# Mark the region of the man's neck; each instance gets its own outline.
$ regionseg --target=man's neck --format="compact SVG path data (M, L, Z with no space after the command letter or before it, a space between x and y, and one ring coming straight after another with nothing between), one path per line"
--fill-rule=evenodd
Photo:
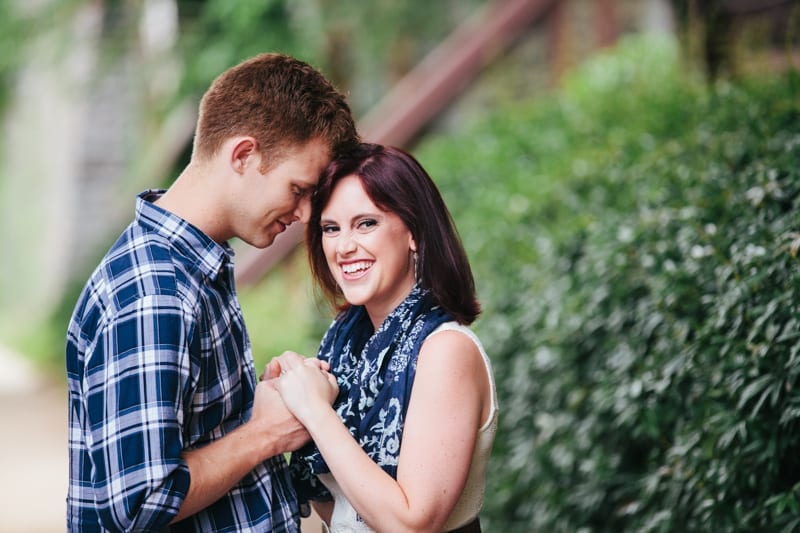
M227 227L223 213L223 195L215 188L215 180L212 173L205 166L201 166L190 163L178 177L172 185L155 203L160 207L172 213L198 228L214 240L221 243L231 238L228 234Z

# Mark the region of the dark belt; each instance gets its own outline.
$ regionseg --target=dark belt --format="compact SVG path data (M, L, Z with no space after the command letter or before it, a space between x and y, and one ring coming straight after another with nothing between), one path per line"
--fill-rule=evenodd
M450 531L450 533L481 533L481 529L478 516L475 519L467 524L456 529Z

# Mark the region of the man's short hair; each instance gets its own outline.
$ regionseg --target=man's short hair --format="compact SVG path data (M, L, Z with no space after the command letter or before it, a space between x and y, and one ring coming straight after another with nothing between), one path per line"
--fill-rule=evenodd
M284 152L314 139L319 139L328 144L334 156L357 143L358 137L350 109L343 95L318 71L303 61L279 53L264 53L247 60L225 71L215 79L201 100L192 156L202 161L210 159L221 147L226 140L234 136L247 135L256 138L261 156L268 163L281 158Z

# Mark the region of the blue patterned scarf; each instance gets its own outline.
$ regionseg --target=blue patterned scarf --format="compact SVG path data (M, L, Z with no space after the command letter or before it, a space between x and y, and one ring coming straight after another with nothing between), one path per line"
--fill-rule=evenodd
M330 371L336 377L340 390L333 407L356 440L373 461L395 479L404 423L415 375L419 350L427 336L441 324L452 320L451 316L434 303L428 290L415 286L403 302L389 315L375 332L364 306L352 306L335 320L323 337L317 357L330 363ZM330 497L315 475L330 471L313 441L292 455L291 468L293 479L300 501L326 499Z

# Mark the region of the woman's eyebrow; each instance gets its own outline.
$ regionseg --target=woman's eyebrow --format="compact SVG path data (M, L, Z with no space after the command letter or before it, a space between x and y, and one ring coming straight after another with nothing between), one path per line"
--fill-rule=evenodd
M382 215L380 213L368 212L362 212L364 213L359 213L350 217L350 222L351 224L361 219L365 218L369 218L382 219ZM332 223L337 224L338 222L334 219L329 217L327 218L321 218L319 223Z

